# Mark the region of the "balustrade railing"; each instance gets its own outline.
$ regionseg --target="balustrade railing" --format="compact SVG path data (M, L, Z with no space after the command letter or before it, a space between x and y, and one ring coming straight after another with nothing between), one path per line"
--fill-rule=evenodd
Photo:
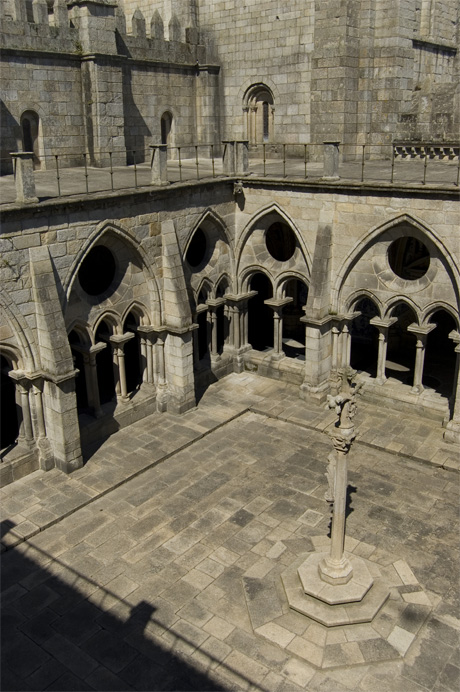
M242 141L223 142L223 147L212 144L193 144L177 146L151 145L149 149L51 153L39 158L31 153L27 156L17 153L1 161L1 168L4 173L0 181L0 203L24 202L10 174L14 166L21 166L21 177L28 166L29 200L98 193L110 193L120 190L228 176L235 177L250 175L254 178L302 179L312 181L393 184L460 186L460 144L451 142L442 144L397 142L387 145L366 144L353 146L341 146L339 142L290 144L264 143L253 147ZM155 151L158 155L154 175ZM34 184L36 193L29 192ZM162 170L159 178L158 165Z

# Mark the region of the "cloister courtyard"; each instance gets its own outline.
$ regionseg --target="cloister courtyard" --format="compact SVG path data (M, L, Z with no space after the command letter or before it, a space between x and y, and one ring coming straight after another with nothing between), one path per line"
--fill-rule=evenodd
M267 692L343 692L350 689L365 692L444 692L458 690L458 595L458 447L443 442L439 424L398 411L383 412L360 400L356 417L357 438L349 454L349 496L345 549L368 559L374 576L384 578L390 586L390 598L370 624L326 627L289 608L280 575L312 551L328 548L332 507L325 501L327 456L332 448L328 433L335 419L334 412L299 398L295 387L246 373L230 375L207 388L195 409L180 416L170 413L154 414L115 433L103 443L85 450L86 464L69 476L57 470L38 471L2 489L3 597L2 690L263 690Z

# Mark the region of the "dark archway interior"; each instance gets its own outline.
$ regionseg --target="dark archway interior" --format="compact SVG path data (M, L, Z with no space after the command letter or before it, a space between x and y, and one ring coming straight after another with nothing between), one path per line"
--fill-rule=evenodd
M455 343L449 337L450 332L457 330L457 326L453 317L446 310L439 310L430 317L430 322L437 325L435 329L428 334L425 353L423 380L423 385L436 391L445 397L449 397L453 394L453 390L456 362Z
M131 312L127 315L124 324L124 333L128 332L132 332L135 336L124 345L126 381L128 394L138 390L142 383L144 369L146 365L141 353L141 344L139 335L137 330L139 325L139 319L135 313Z
M391 317L397 317L397 321L388 329L388 341L386 367L386 376L391 377L398 380L404 384L412 385L414 373L415 359L416 338L414 334L407 331L407 327L411 324L417 322L415 312L406 304L402 301L391 312Z
M205 232L199 227L195 232L188 247L186 254L186 260L190 267L195 268L201 264L206 254L207 246L207 240Z
M32 152L34 155L33 160L34 168L38 168L40 164L38 143L39 127L39 119L38 114L33 111L25 111L21 117L22 140L23 152Z
M209 355L208 322L207 319L207 311L205 310L197 314L198 334L198 358L200 361Z
M107 344L96 356L97 375L100 401L101 405L109 402L116 396L115 384L113 354L109 339L112 331L106 323L102 320L96 332L95 339L96 343L103 342Z
M351 356L350 361L351 367L357 370L366 372L374 378L377 372L378 342L378 332L377 328L370 324L370 320L374 317L378 316L378 310L374 302L369 297L363 297L354 306L354 311L359 311L362 313L352 321L351 330Z
M261 351L273 348L273 338L274 334L273 317L273 312L271 308L263 303L264 301L273 297L273 288L271 282L265 274L258 272L252 276L249 287L251 291L257 291L257 295L250 299L248 307L248 339L253 349Z
M306 304L308 296L308 287L303 281L296 279L291 279L286 283L285 290L285 296L293 298L292 302L286 305L283 310L283 351L289 357L304 358L305 352L305 325L300 320L305 314L303 308Z
M79 412L82 412L88 408L88 401L84 360L82 353L71 346L80 344L80 340L77 333L73 330L69 333L68 339L72 349L72 354L74 367L79 371L75 379L75 388L77 403L77 408Z
M3 356L0 357L0 450L15 443L19 433L20 408L16 403L16 389L14 381L10 378L8 373L13 369L11 363Z

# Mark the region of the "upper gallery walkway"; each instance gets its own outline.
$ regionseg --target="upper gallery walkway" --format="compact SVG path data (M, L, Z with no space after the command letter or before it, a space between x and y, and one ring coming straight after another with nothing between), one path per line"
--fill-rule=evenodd
M363 146L353 158L347 157L344 161L339 146L325 146L322 160L312 160L310 145L263 145L252 151L248 149L247 142L226 142L223 147L223 156L217 155L213 145L193 145L181 147L151 146L149 151L128 153L102 152L97 166L90 154L55 155L35 159L33 155L18 153L13 155L16 167L29 166L24 184L24 171L21 171L20 184L28 187L26 203L65 197L108 194L116 191L154 188L158 186L218 178L247 176L258 179L293 181L314 185L341 185L397 187L458 191L460 179L459 146L423 146L385 149L380 156ZM23 202L13 173L0 177L0 205L6 205ZM12 162L2 160L3 170L12 170Z

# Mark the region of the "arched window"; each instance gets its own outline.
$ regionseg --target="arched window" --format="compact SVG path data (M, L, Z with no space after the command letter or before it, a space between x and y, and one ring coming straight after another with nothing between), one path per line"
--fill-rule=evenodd
M39 135L40 123L38 114L32 110L28 110L23 113L20 120L22 136L22 148L24 152L32 152L34 155L34 168L40 168Z
M245 117L244 130L245 128L245 136L249 141L251 145L273 142L274 136L274 99L271 91L265 84L259 84L250 88L246 94L243 106Z

